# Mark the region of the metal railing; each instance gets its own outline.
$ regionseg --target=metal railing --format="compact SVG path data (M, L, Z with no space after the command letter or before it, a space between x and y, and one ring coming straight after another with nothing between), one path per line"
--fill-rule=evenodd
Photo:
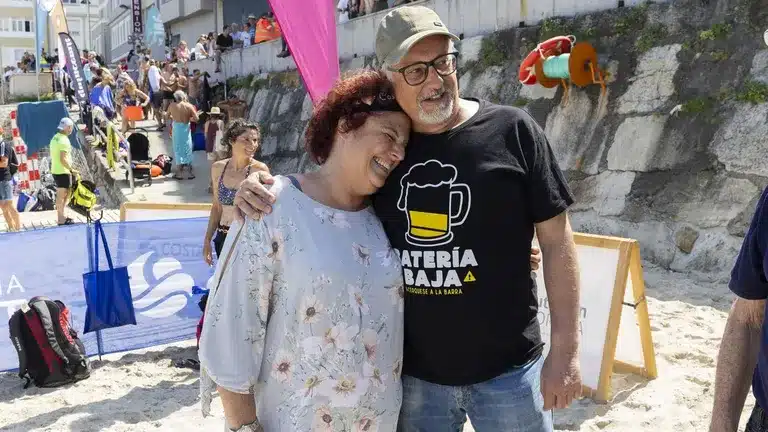
M116 160L118 164L122 164L122 158L119 157L119 143L121 140L128 143L127 160L127 172L131 191L131 195L135 193L135 185L132 167L132 157L130 149L130 145L127 140L120 131L120 127L107 118L102 109L94 106L91 110L91 121L93 133L98 134L101 139L106 143L108 142L108 138L105 132L101 130L100 124L111 125L118 139L118 156ZM99 125L95 122L99 120ZM113 168L107 167L111 171Z

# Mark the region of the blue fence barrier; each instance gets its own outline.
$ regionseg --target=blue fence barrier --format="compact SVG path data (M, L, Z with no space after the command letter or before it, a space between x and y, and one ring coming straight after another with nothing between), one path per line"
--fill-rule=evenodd
M194 338L196 326L202 313L197 304L201 296L195 286L205 288L214 271L202 260L203 237L208 223L207 218L111 223L103 225L116 267L127 266L138 325L109 329L101 332L102 353L121 352ZM17 354L9 339L8 318L24 303L34 296L43 295L55 300L61 300L70 308L74 327L79 332L89 355L99 354L96 333L82 334L86 309L82 275L89 270L89 232L92 228L85 225L72 225L47 229L0 235L0 250L4 251L0 266L0 363L0 371L16 369L18 365ZM102 247L100 262L106 268Z

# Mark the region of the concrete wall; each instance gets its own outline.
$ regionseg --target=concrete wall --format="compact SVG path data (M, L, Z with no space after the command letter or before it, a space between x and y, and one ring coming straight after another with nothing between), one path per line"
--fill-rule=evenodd
M10 77L9 90L10 98L13 98L21 96L37 96L38 86L41 94L52 93L52 78L50 73L39 73L39 82L35 73L27 73L25 74L15 74Z
M536 24L546 18L554 16L570 16L618 7L618 0L556 0L548 1L510 0L425 0L418 3L436 10L450 30L463 37L470 37L519 26ZM214 74L215 65L204 61L190 67L209 72L216 80L246 74L282 71L295 68L294 60L275 58L281 50L280 41L273 41L230 52L225 54L221 74ZM388 11L384 10L376 13L359 17L337 26L337 34L339 58L344 60L373 54L376 27L381 19ZM628 0L624 2L626 6L642 3L642 0Z
M201 34L207 34L213 30L215 25L213 12L202 12L197 15L186 17L178 21L172 23L168 25L170 33L175 36L179 35L179 40L186 41L190 49L194 48L196 41Z

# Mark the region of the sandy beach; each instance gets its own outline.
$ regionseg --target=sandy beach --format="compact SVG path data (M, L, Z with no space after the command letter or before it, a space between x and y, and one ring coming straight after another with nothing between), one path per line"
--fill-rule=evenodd
M645 275L659 374L659 379L649 381L633 376L615 376L613 382L614 394L612 402L603 405L584 399L568 409L555 413L556 429L569 431L666 432L707 430L712 402L716 356L731 300L725 281L701 281L682 274L646 267ZM20 432L37 431L222 431L223 413L219 399L214 400L213 417L203 418L199 411L197 371L172 367L174 360L194 355L193 342L104 357L104 361L94 360L94 370L90 379L59 389L22 388L22 381L13 375L0 375L0 430ZM742 420L741 431L754 401L750 395ZM468 425L465 432L474 430Z

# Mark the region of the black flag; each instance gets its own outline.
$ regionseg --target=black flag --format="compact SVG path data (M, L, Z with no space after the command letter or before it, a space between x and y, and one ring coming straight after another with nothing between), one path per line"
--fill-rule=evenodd
M138 37L143 36L144 29L143 25L142 8L142 0L132 0L132 16L133 30L132 34Z
M68 33L59 33L63 51L66 61L67 71L72 83L76 98L82 105L88 102L88 88L86 83L78 48Z

